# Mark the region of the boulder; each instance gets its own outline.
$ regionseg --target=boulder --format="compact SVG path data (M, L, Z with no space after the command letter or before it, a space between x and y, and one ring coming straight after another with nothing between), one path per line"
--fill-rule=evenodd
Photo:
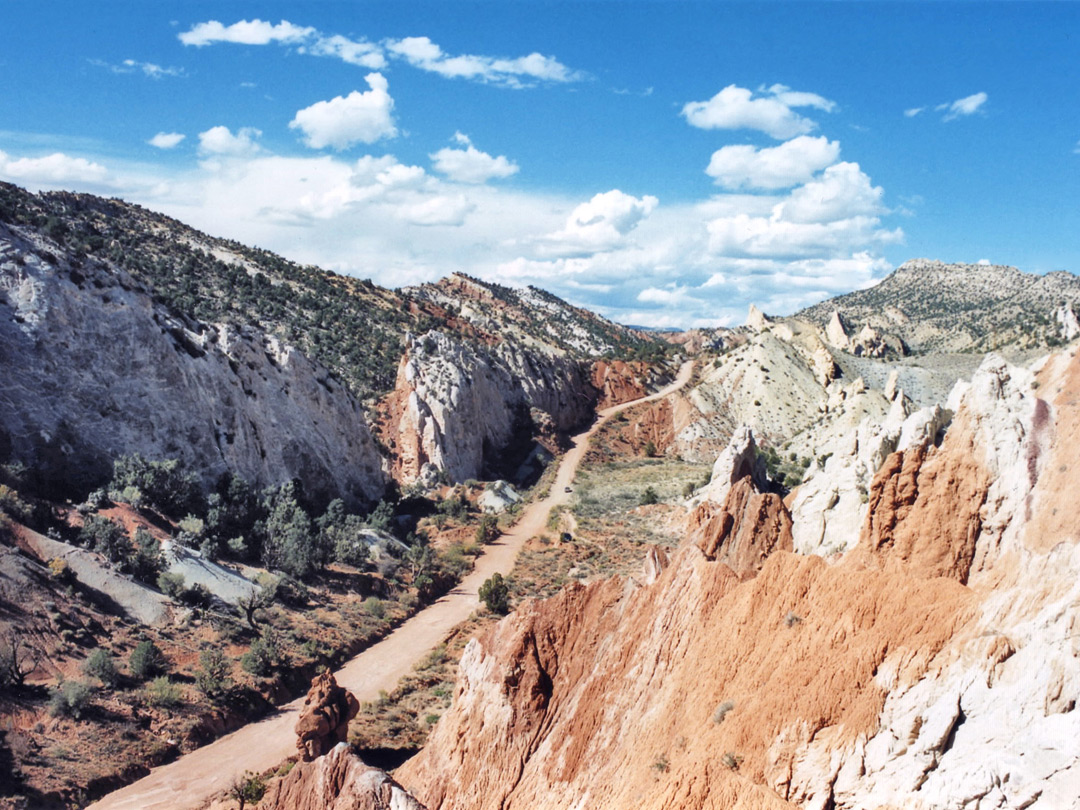
M359 712L359 703L351 693L338 685L332 672L325 671L314 678L295 728L298 737L297 744L301 759L305 762L310 762L328 752L336 745L347 741L349 721Z

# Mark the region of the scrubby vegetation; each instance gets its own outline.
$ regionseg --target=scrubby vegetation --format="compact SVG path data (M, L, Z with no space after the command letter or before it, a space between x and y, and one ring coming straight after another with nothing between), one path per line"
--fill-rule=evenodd
M33 195L13 185L0 182L0 221L38 228L78 262L105 260L126 272L179 316L208 323L224 322L254 326L295 346L327 367L364 401L392 390L407 330L419 335L433 328L449 329L465 340L477 337L476 328L461 322L453 311L422 292L395 292L375 286L371 281L337 275L315 267L298 265L267 251L208 236L170 218L122 201L60 191ZM497 320L582 358L604 354L623 358L658 360L670 353L669 344L615 325L536 288L522 291L478 281L486 289L488 300L498 304Z

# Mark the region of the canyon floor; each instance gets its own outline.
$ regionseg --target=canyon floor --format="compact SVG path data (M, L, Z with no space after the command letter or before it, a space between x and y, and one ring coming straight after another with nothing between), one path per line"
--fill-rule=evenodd
M672 385L650 396L602 410L591 428L573 437L571 449L562 457L550 494L526 508L518 522L478 558L474 570L458 587L407 622L382 641L366 650L335 674L339 683L363 701L374 701L381 691L390 691L420 657L440 643L455 626L468 618L477 608L479 586L496 572L509 571L524 543L545 529L550 512L570 501L570 487L591 439L611 417L637 404L661 399L683 387L692 378L693 362L685 362ZM209 796L226 789L245 771L261 772L276 765L295 752L294 726L304 698L289 703L269 717L157 769L149 775L90 806L96 810L153 810L157 809L184 810L201 806Z

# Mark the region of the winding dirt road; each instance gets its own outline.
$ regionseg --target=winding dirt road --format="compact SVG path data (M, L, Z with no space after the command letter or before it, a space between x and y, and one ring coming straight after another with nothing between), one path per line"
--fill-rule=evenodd
M408 620L389 635L352 659L336 673L337 682L351 691L362 702L376 700L381 689L390 693L416 660L443 641L450 631L478 608L478 587L495 572L509 573L522 546L531 538L545 531L550 509L567 503L571 495L564 491L572 482L591 438L610 417L634 405L662 398L683 387L691 379L693 362L684 362L674 382L656 394L602 410L590 429L572 438L572 447L562 458L548 497L526 506L519 521L479 556L474 569L456 588ZM260 772L274 766L296 752L294 726L304 698L299 698L268 716L153 771L144 778L110 794L89 807L93 810L192 810L204 804L211 795L227 789L243 771Z

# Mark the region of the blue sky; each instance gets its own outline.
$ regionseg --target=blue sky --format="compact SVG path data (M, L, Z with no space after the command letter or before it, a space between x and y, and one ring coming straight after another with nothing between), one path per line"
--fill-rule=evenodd
M583 2L417 3L9 2L0 11L0 178L31 188L67 188L127 198L206 230L390 286L418 283L458 270L513 285L536 284L623 322L668 326L739 324L750 301L777 315L876 281L909 257L1009 264L1034 272L1080 269L1080 5L1072 3L771 3Z

